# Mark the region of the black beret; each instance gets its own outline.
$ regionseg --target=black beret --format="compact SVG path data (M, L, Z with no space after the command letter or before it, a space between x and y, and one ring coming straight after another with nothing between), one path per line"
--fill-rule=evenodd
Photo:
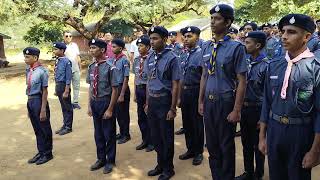
M181 29L180 31L182 35L183 35L189 32L199 35L200 35L201 31L198 27L194 26L188 26L186 27Z
M250 25L252 27L253 31L256 31L258 27L258 25L254 22L246 22L243 27L248 26L246 25Z
M262 40L262 41L266 41L267 37L265 33L260 31L253 31L248 33L247 33L245 37L248 38L248 37Z
M152 27L149 31L148 34L149 36L154 33L156 33L160 35L162 37L168 37L169 34L167 29L162 26L154 26L156 27Z
M288 25L292 25L303 29L311 33L315 32L316 26L312 18L306 15L302 14L290 14L285 16L280 20L279 25L279 29L281 29L282 30L284 26Z
M278 27L279 26L278 23L275 23L271 26L275 27L276 25Z
M107 43L103 40L99 39L92 39L91 42L90 40L88 44L89 46L94 45L100 48L106 48L107 47Z
M40 50L38 48L32 47L28 47L24 49L23 52L24 55L30 55L39 56L40 54Z
M116 38L117 39L113 39L111 43L114 44L115 44L120 47L125 48L125 43L122 39Z
M243 31L244 27L245 26L241 26L239 29L239 31Z
M169 36L177 36L177 32L175 31L171 31L170 33L169 31Z
M316 23L319 23L320 21L320 19L316 20Z
M56 47L54 48L65 50L67 47L65 43L61 42L55 42L54 44L53 42L53 47Z
M238 30L235 28L231 27L228 32L229 33L231 33L238 34Z
M267 27L271 28L273 26L269 23L264 23L266 24L261 25L261 29L265 28L263 27Z
M141 43L142 44L147 45L145 46L150 46L150 39L147 37L141 37L137 40L136 45L137 45Z
M227 19L231 19L233 22L234 18L234 10L231 6L224 4L219 4L215 6L210 10L210 13L211 15L215 13L217 13L222 14L220 15Z

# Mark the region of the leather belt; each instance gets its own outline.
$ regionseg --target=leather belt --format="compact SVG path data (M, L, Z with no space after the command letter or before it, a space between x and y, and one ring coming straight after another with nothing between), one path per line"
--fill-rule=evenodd
M166 92L162 93L150 93L149 91L149 96L157 98L160 97L168 96L170 94Z
M139 84L141 85L136 85L137 88L145 89L146 88L146 84Z
M35 95L30 95L28 96L28 100L31 99L37 99L42 98L42 95L41 94L37 94Z
M187 85L183 86L184 91L185 90L194 89L196 89L201 87L198 85L190 86Z
M262 105L261 102L245 102L244 101L243 106L248 107L258 107Z
M208 93L207 98L212 101L216 101L218 99L226 99L234 97L234 92L228 92L226 93L217 94L215 93Z
M271 113L271 118L281 123L282 124L286 124L286 125L290 124L297 125L308 124L312 122L312 118L310 117L299 117L295 118L291 117L283 116L278 115L271 112L270 115Z
M93 97L92 95L91 100L96 101L105 101L111 98L110 97L108 94L107 96L99 97Z

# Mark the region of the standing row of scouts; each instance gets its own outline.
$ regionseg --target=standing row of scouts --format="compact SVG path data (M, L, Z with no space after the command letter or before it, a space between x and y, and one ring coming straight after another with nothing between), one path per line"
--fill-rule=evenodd
M234 9L226 4L218 4L211 9L211 27L214 34L213 39L205 42L199 39L200 29L191 25L180 30L183 37L183 49L176 44L170 46L166 45L169 33L163 26L155 26L150 29L147 36L140 37L136 42L140 55L132 62L132 71L135 75L134 100L138 106L138 122L142 136L142 143L135 149L140 150L145 148L149 151L155 150L157 154L156 167L148 172L148 176L159 176L160 180L170 179L175 174L173 162L174 152L174 121L177 111L177 107L181 107L183 126L185 133L187 151L178 157L182 160L193 158L192 165L202 164L204 147L204 133L206 137L206 144L209 154L209 163L213 180L235 180L235 138L236 124L240 121L242 140L245 172L236 179L263 179L265 154L268 154L269 175L271 180L304 180L311 179L311 169L320 162L320 61L309 44L315 30L315 23L309 16L300 14L289 14L281 19L278 26L281 32L281 40L273 41L267 24L262 29L266 31L257 31L254 23L247 23L244 27L246 34L242 42L233 40L230 28L234 20ZM106 44L103 40L94 39L89 42L90 52L94 59L93 63L89 65L86 81L90 86L88 94L88 115L93 118L95 139L97 152L97 160L91 167L92 171L104 167L103 173L110 173L115 165L116 153L116 140L120 144L130 141L129 126L129 111L130 91L128 86L130 63L122 52L125 46L122 40L115 38L112 42L113 58L105 58ZM37 139L38 154L28 162L42 164L52 159L52 138L49 105L47 101L48 72L38 61L40 51L35 48L26 48L24 51L26 64L30 66L27 70L28 111ZM72 111L69 111L70 99L70 62L63 57L63 43L55 43L55 54L59 57L55 70L56 94L61 102L64 118L64 125L58 133L72 131ZM116 118L121 132L116 136Z

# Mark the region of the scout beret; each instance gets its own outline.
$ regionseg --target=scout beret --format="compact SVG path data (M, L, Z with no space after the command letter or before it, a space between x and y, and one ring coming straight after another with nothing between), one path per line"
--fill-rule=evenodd
M148 37L144 36L145 37L141 37L137 40L136 45L141 44L143 44L147 46L150 46L150 39Z
M39 56L40 54L40 50L37 48L32 47L28 47L24 49L23 52L24 55L30 55Z
M254 22L246 22L243 27L248 26L246 25L250 25L252 27L253 31L256 31L258 27L256 23Z
M162 37L168 37L169 33L168 33L167 29L162 26L154 26L156 27L152 27L149 31L148 34L149 36L154 33L156 33L160 35Z
M182 35L183 35L189 32L199 35L200 35L201 31L198 27L194 26L188 26L186 27L181 29L180 31Z
M238 30L235 28L231 27L228 32L229 33L231 33L238 34Z
M55 42L54 44L53 42L53 47L57 48L58 49L65 50L67 47L65 43L61 42Z
M279 26L278 23L275 23L271 26L276 27L277 26L278 27Z
M288 25L292 25L303 29L311 33L315 32L316 26L312 18L306 15L302 14L290 14L285 16L280 20L279 25L279 29L281 29L282 30L284 26Z
M262 40L262 41L266 41L267 37L265 33L260 31L253 31L248 33L247 33L245 37L248 38L248 37Z
M316 23L319 23L320 21L320 19L316 20Z
M177 36L177 32L175 31L171 31L170 33L169 31L169 36Z
M211 15L215 13L217 13L222 14L220 15L227 19L231 19L232 22L234 19L234 10L231 6L224 4L219 4L215 6L210 10L210 13Z
M111 43L114 44L115 44L120 47L125 48L125 43L122 39L116 38L117 39L113 39Z
M88 44L89 46L94 45L100 48L106 48L107 47L107 43L103 40L99 39L92 39L91 42L90 40Z
M262 30L264 27L268 27L271 28L273 26L269 23L264 23L266 24L261 25Z

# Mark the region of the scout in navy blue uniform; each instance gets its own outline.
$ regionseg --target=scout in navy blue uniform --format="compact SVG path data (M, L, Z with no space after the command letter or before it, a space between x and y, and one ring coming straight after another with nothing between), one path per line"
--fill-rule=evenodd
M141 132L142 138L142 143L136 147L136 150L139 150L146 149L147 152L153 151L154 147L151 140L150 125L149 127L147 116L144 110L144 108L146 104L146 94L147 76L143 70L145 61L147 58L149 51L151 47L150 43L150 39L145 36L138 39L136 44L137 44L139 52L140 55L136 58L134 60L132 68L132 71L135 75L134 81L135 89L134 87L135 93L134 100L137 104L138 124Z
M107 60L114 65L121 72L118 77L117 77L120 84L119 89L119 96L117 101L116 110L116 117L119 126L120 132L117 136L118 142L118 144L122 144L125 143L131 139L129 131L130 121L129 109L130 99L130 90L128 85L130 70L130 65L129 61L123 52L122 52L125 47L125 44L123 40L119 39L114 39L112 42L112 50L116 57L110 58Z
M257 124L260 118L260 112L261 112L263 89L266 69L268 65L268 59L262 49L263 49L266 43L266 37L265 33L257 31L252 31L254 32L249 32L246 36L245 42L246 50L248 54L248 58L249 70L247 74L247 84L245 100L242 111L240 124L241 128L241 137L243 149L244 165L245 172L241 175L236 178L236 180L259 180L263 178L264 172L264 155L260 152L258 148L259 132L257 129ZM254 167L254 159L256 163L256 170Z
M266 54L269 59L273 57L274 57L274 56L276 45L278 41L277 39L273 37L271 33L272 31L272 25L270 23L266 23L261 26L263 32L266 34L267 38L266 46L265 46L264 50Z
M245 57L245 47L239 42L231 40L227 33L234 19L234 11L232 7L224 4L218 4L210 10L211 18L211 26L212 30L215 34L213 40L207 42L203 47L203 54L204 68L201 79L199 102L199 113L204 115L206 142L209 154L209 162L213 179L218 180L233 180L235 176L235 142L234 142L236 122L240 122L241 110L245 94L247 65Z
M152 143L153 141L157 155L157 166L152 170L148 172L148 176L155 176L161 174L158 179L163 180L169 179L175 174L173 165L174 147L174 119L176 116L176 106L178 97L179 79L180 79L179 74L180 71L179 66L179 61L176 55L170 49L166 47L166 43L168 36L168 31L163 27L157 26L150 29L149 34L152 48L154 50L146 60L144 70L148 77L147 90L147 103L145 107L147 114L151 131Z
M97 153L97 161L91 166L90 170L93 171L97 170L104 166L103 172L106 174L110 173L115 165L116 151L116 120L114 114L114 108L117 101L118 95L118 87L119 83L117 77L120 75L116 68L112 63L108 62L104 55L107 47L107 44L102 40L98 39L94 39L89 42L90 49L90 53L94 58L94 62L88 66L88 71L86 81L90 86L89 90L88 107L88 116L93 117L94 129L94 136L96 145Z
M191 27L186 27L181 30L181 33L184 37L184 46L187 50L181 56L181 76L180 85L181 93L180 100L178 100L178 103L181 108L183 125L186 131L185 134L185 139L187 148L187 152L179 156L179 160L185 160L193 158L193 165L200 165L203 159L204 135L204 131L203 118L198 112L198 108L197 104L199 96L200 85L200 81L202 73L202 53L201 49L197 44L200 34L200 29L194 26L189 26Z
M314 21L308 16L300 14L289 14L281 19L279 23L279 27L282 32L282 39L283 45L286 50L286 55L277 60L277 59L270 61L266 75L264 90L264 96L260 121L259 148L263 153L268 154L269 176L271 180L280 180L284 179L295 180L311 180L311 168L319 164L320 152L320 61L314 57L313 53L310 52L306 45L308 41L315 29Z
M176 31L173 31L169 32L169 39L168 37L170 44L169 43L168 48L171 48L174 53L178 56L180 56L182 52L183 47L177 42L177 33Z
M58 130L54 133L61 135L64 135L68 133L72 132L73 114L73 108L71 102L71 90L70 85L72 77L72 64L70 60L64 56L64 53L66 49L66 45L63 43L58 42L53 44L53 52L56 57L57 55L57 59L55 65L55 84L56 82L55 91L55 95L58 96L62 111L63 117L63 126Z
M52 131L50 121L50 112L49 105L47 100L48 92L47 88L49 75L48 74L48 70L42 66L38 60L39 58L40 50L32 47L27 47L23 51L25 62L28 66L26 73L26 83L27 85L26 94L28 97L27 107L28 111L28 117L30 118L36 137L38 153L32 158L27 162L30 164L34 163L38 165L43 164L47 162L53 158L52 151Z

